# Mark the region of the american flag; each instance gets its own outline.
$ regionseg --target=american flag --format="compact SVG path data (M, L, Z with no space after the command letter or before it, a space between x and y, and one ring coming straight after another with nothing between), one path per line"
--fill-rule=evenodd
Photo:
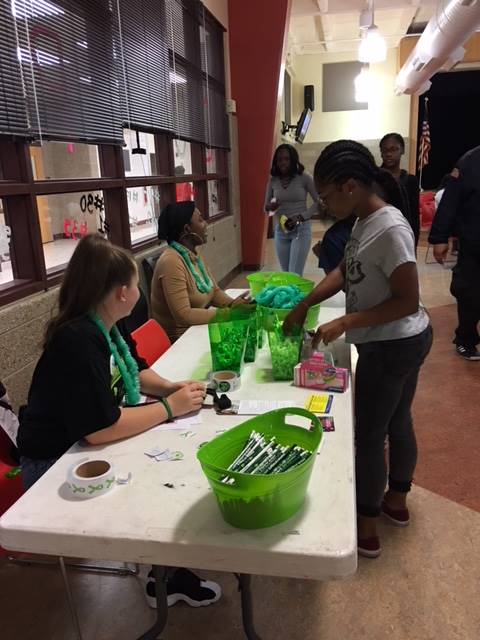
M429 154L431 147L430 131L428 118L428 114L427 103L425 103L425 109L423 122L422 127L422 131L420 139L419 150L418 163L420 172L428 163L429 161Z

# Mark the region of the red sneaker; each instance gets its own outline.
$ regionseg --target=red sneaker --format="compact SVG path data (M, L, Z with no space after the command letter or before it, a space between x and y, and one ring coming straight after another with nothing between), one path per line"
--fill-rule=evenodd
M402 509L392 509L384 500L382 503L381 508L383 515L387 517L392 523L398 526L404 527L408 525L410 520L408 508Z
M380 555L381 551L380 541L378 536L374 536L362 539L357 537L357 546L358 554L364 557L371 558L376 558Z

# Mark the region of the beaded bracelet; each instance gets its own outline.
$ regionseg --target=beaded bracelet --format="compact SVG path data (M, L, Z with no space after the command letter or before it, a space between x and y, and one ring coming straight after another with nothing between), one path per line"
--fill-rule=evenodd
M171 422L173 418L173 414L170 405L166 399L161 397L160 401L163 405L166 411L167 415L167 422Z

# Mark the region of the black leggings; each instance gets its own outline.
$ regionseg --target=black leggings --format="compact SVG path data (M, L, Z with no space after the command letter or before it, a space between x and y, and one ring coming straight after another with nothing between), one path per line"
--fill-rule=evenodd
M365 343L357 346L359 357L356 370L355 389L356 480L357 494L357 510L360 515L374 517L379 515L387 478L384 444L387 434L389 439L389 487L395 491L406 492L410 489L417 458L417 448L411 413L411 407L416 389L419 371L432 345L432 329L429 325L421 334L404 339Z

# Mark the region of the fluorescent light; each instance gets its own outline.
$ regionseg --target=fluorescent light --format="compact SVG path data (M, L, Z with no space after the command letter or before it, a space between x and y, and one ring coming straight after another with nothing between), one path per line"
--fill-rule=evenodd
M184 84L187 82L186 78L173 71L170 71L169 78L170 76L170 82L176 84Z
M371 91L371 79L369 71L367 67L363 67L358 75L354 78L355 97L355 101L359 103L368 103Z
M376 63L385 61L387 54L387 46L385 40L375 25L372 25L365 30L365 34L361 41L358 52L358 60L365 63Z
M87 49L88 47L88 45L86 41L77 41L76 43L79 47Z

